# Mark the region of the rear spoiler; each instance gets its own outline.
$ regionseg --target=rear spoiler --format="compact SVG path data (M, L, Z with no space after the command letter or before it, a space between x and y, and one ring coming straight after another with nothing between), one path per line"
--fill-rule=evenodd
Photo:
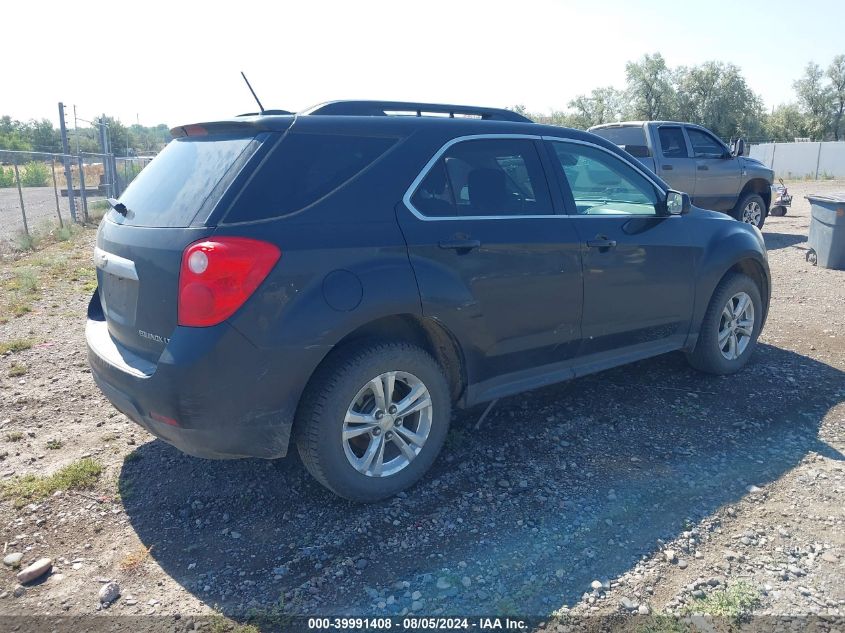
M190 124L171 128L170 133L174 138L212 135L235 134L255 135L264 132L284 132L294 123L295 115L275 116L266 116L246 117L230 120Z

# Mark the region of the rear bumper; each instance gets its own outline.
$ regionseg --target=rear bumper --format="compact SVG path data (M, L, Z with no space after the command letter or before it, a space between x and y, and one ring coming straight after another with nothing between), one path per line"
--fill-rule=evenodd
M260 350L226 323L209 328L177 328L156 364L139 358L115 342L109 334L107 322L90 317L85 330L89 364L96 384L114 406L132 420L156 436L192 456L217 459L247 457L278 458L286 455L297 405L308 379L322 356L322 350Z

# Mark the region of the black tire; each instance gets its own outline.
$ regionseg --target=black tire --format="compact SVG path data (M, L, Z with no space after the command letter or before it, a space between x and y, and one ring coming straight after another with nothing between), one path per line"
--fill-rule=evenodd
M759 289L754 281L746 275L737 273L730 273L721 280L713 294L702 322L697 343L694 350L686 356L691 366L703 372L719 375L733 374L743 368L748 361L756 345L763 320L763 305ZM724 311L729 300L739 293L745 293L752 301L754 313L752 334L744 350L736 359L726 359L719 344L719 333Z
M732 216L739 221L746 221L745 210L748 205L755 202L759 207L760 213L758 223L751 222L747 222L755 225L758 229L762 230L767 214L766 206L764 200L759 194L753 193L749 193L741 197L733 211Z
M771 208L769 215L777 217L782 217L787 215L787 207L779 205Z
M306 468L315 479L337 495L356 502L372 502L392 496L416 483L430 468L441 449L448 431L451 412L450 390L441 367L426 351L411 344L368 340L339 350L318 369L305 391L295 422L295 437L299 453ZM358 471L347 458L343 436L344 421L348 409L362 389L374 378L391 371L407 372L423 383L431 398L431 423L427 438L415 458L396 473L386 476L371 476ZM384 438L386 448L390 446Z

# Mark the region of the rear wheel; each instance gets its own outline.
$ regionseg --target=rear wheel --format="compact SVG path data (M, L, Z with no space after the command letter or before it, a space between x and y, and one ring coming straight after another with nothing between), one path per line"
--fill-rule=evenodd
M297 418L296 441L301 458L308 471L322 484L337 494L353 501L374 501L391 496L413 485L430 467L440 450L448 430L451 408L450 392L444 375L438 363L423 349L404 343L368 342L341 350L317 372L309 385Z
M693 367L704 372L720 375L731 374L740 370L748 361L757 342L763 319L763 307L759 289L751 278L743 274L731 273L720 282L713 295L704 317L696 346L693 352L687 355L688 360Z
M755 193L749 193L742 197L735 208L733 216L738 220L755 226L759 229L762 229L766 216L766 208L765 203L762 197Z

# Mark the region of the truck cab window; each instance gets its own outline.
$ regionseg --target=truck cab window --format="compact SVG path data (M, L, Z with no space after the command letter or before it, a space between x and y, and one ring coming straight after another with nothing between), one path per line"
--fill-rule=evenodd
M667 158L688 158L688 153L686 143L683 133L680 127L674 126L661 126L658 131L662 154Z

